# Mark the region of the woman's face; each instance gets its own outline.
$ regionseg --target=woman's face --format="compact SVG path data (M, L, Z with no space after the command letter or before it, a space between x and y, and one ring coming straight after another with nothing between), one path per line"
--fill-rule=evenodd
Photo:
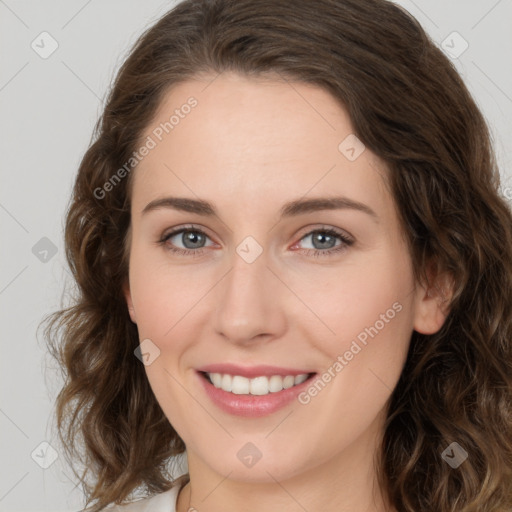
M356 139L347 112L324 90L311 85L241 77L226 72L215 79L188 81L177 86L167 95L143 137L145 147L133 177L129 286L125 292L132 320L137 323L148 379L162 410L186 444L190 469L200 468L242 481L278 481L322 467L342 468L350 455L351 464L369 465L382 430L386 403L401 374L413 329L427 334L437 331L445 319L423 287L414 282L411 261L390 192L385 183L386 170L382 162Z

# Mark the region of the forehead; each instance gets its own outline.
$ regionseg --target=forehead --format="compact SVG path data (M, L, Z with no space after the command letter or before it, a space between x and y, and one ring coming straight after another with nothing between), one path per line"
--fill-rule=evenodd
M370 202L376 205L390 199L383 184L384 166L367 148L354 160L362 148L354 137L352 124L348 113L336 99L322 88L309 84L273 79L250 78L230 73L180 83L165 95L154 118L143 134L142 141L150 141L151 148L136 168L134 179L133 202L140 211L148 201L168 193L207 198L213 202L235 204L243 208L272 208L272 203L278 208L283 202L307 195L345 194L356 200Z

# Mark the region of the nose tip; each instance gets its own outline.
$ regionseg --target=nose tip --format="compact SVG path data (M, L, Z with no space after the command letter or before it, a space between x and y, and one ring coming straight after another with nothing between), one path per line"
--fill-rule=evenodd
M281 335L285 327L285 321L283 309L277 287L278 283L268 266L266 259L262 255L263 249L253 237L247 237L237 248L236 254L232 266L220 284L216 298L215 329L217 333L233 343L239 344L272 338Z

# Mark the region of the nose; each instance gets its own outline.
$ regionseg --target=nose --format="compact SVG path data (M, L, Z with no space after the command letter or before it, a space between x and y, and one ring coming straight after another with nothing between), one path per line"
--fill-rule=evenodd
M243 345L252 344L256 342L268 341L282 336L286 328L286 288L271 269L265 251L256 260L250 263L243 259L236 251L233 256L231 269L218 285L215 298L217 302L214 319L216 333L232 343Z

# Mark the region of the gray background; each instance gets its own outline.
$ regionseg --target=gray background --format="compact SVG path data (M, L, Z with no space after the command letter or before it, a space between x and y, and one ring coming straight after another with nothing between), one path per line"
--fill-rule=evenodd
M69 278L65 265L62 234L63 218L78 164L90 141L94 124L101 111L103 99L115 72L138 35L176 3L157 0L134 1L108 0L36 1L0 0L0 47L1 163L0 216L2 243L0 274L0 310L2 325L2 338L0 414L1 449L0 478L0 511L74 511L83 507L83 495L60 456L46 470L41 467L52 463L52 449L40 444L46 442L59 450L52 427L52 406L60 384L50 365L41 336L36 337L36 329L43 316L59 307ZM416 17L439 46L450 45L456 53L464 49L464 39L470 46L454 61L490 124L502 172L502 193L512 199L512 0L414 0L400 0L401 4ZM44 59L31 47L33 40L39 52L49 51L52 42L47 36L39 36L46 30L58 44L57 51Z

